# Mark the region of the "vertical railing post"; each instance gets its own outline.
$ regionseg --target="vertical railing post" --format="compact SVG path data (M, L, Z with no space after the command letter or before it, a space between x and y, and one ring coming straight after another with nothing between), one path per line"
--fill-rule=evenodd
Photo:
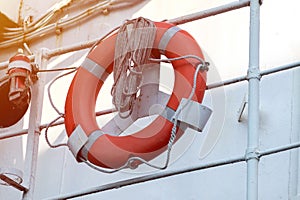
M29 123L26 151L25 159L24 178L24 184L28 191L24 192L23 197L24 200L31 200L33 199L35 183L35 179L37 164L38 152L39 142L40 130L41 118L43 102L44 93L45 79L42 73L38 81L33 85L32 90L32 97L30 110ZM46 49L41 49L38 53L36 57L35 62L41 70L42 69L46 68L47 63L47 59L45 55Z
M291 143L295 143L299 142L300 138L300 126L299 122L300 118L300 95L299 91L300 85L300 69L297 69L292 72L293 74L293 83L292 104L292 110L293 110L291 114L292 119L291 124L291 132L290 141ZM300 174L299 169L300 163L300 159L299 155L300 151L299 149L295 149L290 152L290 161L289 166L290 164L289 175L289 193L288 197L291 199L295 199L299 198L300 186Z
M249 117L248 124L248 145L246 153L247 169L247 200L258 200L258 171L259 155L258 151L259 141L259 89L260 81L259 56L259 46L260 24L260 0L250 0L250 28L249 51L249 58L248 81L249 81L248 86L249 86L248 91L248 113Z

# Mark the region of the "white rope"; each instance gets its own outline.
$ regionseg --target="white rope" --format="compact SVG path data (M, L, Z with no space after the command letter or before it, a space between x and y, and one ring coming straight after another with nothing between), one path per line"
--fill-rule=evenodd
M155 26L153 22L147 19L141 17L136 19L128 21L123 25L120 28L117 36L115 48L115 55L113 77L114 75L114 83L112 88L111 93L113 97L113 103L119 112L120 117L125 118L131 114L132 110L133 103L140 88L142 81L142 73L143 67L149 60L155 37L156 31Z
M52 107L57 113L59 116L52 121L48 124L47 125L45 129L45 138L46 142L50 148L56 148L66 146L68 145L66 143L56 144L51 144L51 143L48 136L48 131L51 126L61 118L64 118L65 114L64 113L59 111L59 110L55 105L52 98L51 92L51 88L54 83L58 80L78 70L77 69L77 68L71 71L60 75L53 79L50 83L47 90L49 100ZM68 70L71 68L61 68L61 70ZM45 72L47 73L47 71L42 71Z

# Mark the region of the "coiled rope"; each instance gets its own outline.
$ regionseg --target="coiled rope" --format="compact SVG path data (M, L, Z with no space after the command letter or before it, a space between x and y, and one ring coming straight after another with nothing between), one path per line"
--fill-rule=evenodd
M140 17L140 18L129 20L122 25L119 30L116 41L113 76L114 78L114 83L111 92L113 98L112 102L115 106L119 113L120 117L125 118L131 114L134 100L136 99L138 92L142 83L142 73L143 67L149 60L155 37L156 33L156 28L153 22L147 19Z

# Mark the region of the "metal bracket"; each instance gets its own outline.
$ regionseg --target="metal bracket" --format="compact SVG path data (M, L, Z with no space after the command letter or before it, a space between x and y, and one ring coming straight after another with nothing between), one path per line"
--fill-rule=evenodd
M257 79L260 80L262 76L261 75L258 67L254 67L256 68L252 68L248 70L247 75L247 80L253 79Z
M242 120L242 116L247 104L248 104L248 96L249 95L245 94L243 99L242 102L242 103L238 111L238 122L241 122Z
M259 160L261 156L261 155L258 149L256 148L249 148L246 150L245 159L247 161L251 159L255 159Z
M3 185L7 186L11 186L21 191L26 191L29 189L21 185L22 181L23 183L23 174L20 170L13 168L0 168L0 184Z
M190 100L183 98L182 99L179 106L178 107L179 111L178 120L180 123L180 127L185 131L188 127L200 132L203 130L208 120L212 113L212 110L209 108L200 104L200 103Z
M205 62L202 64L203 63L198 64L203 66L200 67L200 70L204 71L208 71L209 69L210 63L209 62Z

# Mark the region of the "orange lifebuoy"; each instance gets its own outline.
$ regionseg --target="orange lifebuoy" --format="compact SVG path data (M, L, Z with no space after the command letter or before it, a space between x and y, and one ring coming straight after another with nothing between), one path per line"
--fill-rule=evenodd
M75 128L79 125L87 136L88 140L80 151L81 156L98 166L108 168L117 168L123 165L131 156L137 156L147 160L153 159L165 150L169 140L171 131L173 124L166 114L159 115L150 125L139 131L131 135L123 136L115 136L103 132L97 125L95 113L95 107L97 96L106 78L113 71L114 49L117 34L113 34L102 41L91 50L87 57L78 70L70 86L66 100L65 109L65 120L66 132L70 138ZM152 52L155 55L163 54L168 58L174 58L186 55L194 55L203 59L203 55L201 49L195 40L190 34L174 25L164 22L155 22L156 30L156 34ZM181 98L187 98L191 92L194 80L195 66L200 62L191 58L171 61L174 69L174 75L175 79L173 91L166 106L166 112L175 112L180 102ZM197 76L196 90L192 99L201 104L206 86L206 71L201 71ZM176 131L180 137L183 131Z

